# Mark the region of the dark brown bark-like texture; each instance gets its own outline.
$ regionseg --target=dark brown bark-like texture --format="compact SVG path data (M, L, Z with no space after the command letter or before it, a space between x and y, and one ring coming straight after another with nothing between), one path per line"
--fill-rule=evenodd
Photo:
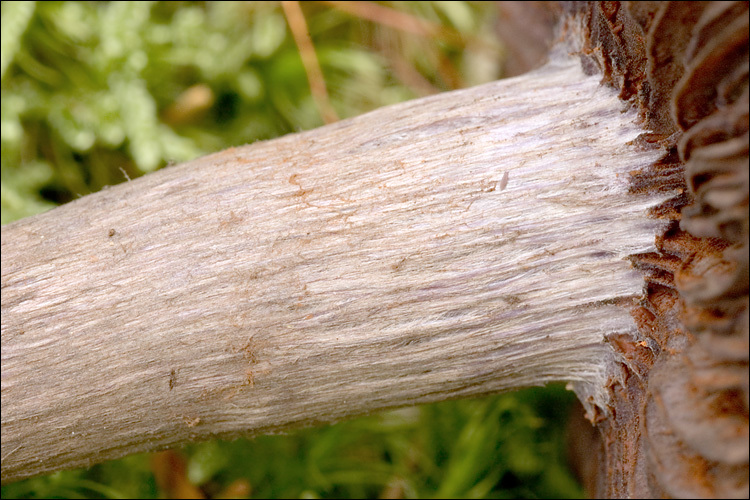
M612 344L621 358L622 379L611 383L613 415L598 423L601 436L599 467L588 467L595 475L586 482L594 486L592 494L615 497L748 497L748 2L568 2L567 13L583 13L588 31L584 66L604 74L604 82L620 90L620 96L636 105L652 134L649 140L663 144L667 152L656 167L674 173L683 193L661 207L658 216L674 221L658 240L658 252L636 256L635 263L645 272L648 296L634 315L646 342L622 337ZM653 189L646 182L636 189Z

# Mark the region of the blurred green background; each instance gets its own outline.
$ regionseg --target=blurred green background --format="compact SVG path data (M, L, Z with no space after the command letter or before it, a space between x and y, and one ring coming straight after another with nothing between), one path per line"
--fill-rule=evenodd
M222 149L315 127L400 101L499 79L504 53L495 36L496 7L493 2L269 2L6 2L2 2L2 224L39 213L68 201L169 165ZM433 497L504 498L580 497L584 493L568 471L564 459L564 420L575 397L558 385L487 398L395 410L319 429L306 429L287 436L265 436L250 440L193 444L175 452L132 456L86 469L66 471L3 486L2 497L73 498L163 498L189 495L216 498L428 498ZM305 40L308 32L316 58L311 58ZM302 12L302 23L292 14Z

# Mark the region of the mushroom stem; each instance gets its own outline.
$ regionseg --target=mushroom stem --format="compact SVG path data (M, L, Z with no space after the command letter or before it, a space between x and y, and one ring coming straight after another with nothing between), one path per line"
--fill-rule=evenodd
M44 214L6 225L2 232L2 482L202 439L283 431L303 425L334 421L386 408L484 394L560 380L573 382L583 402L604 407L612 357L606 336L637 331L627 308L642 296L643 279L627 260L630 254L651 251L662 222L648 217L648 210L668 198L671 193L638 193L631 189L632 173L648 170L662 152L637 145L640 129L635 111L626 111L614 91L599 85L599 77L584 75L577 58L560 51L547 66L523 76L392 106L318 129L220 152L85 197Z

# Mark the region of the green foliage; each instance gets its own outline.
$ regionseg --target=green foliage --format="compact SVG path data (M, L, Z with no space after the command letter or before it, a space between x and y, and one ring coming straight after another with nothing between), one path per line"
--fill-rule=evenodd
M323 124L300 56L280 6L274 2L3 2L2 7L2 102L0 115L2 159L2 224L45 211L57 205L170 164L192 159L202 154ZM237 478L248 479L254 497L512 497L581 496L581 491L562 464L561 419L573 396L559 387L547 392L537 389L480 400L453 402L396 410L320 429L304 430L289 436L262 436L251 441L211 442L186 446L188 480L214 495ZM395 2L383 4L465 34L464 42L411 35L313 2L302 5L333 107L342 119L416 96L498 78L501 49L491 50L494 7L491 2ZM137 455L85 469L61 472L3 486L2 497L53 498L155 498L161 495L152 472L149 455Z
M132 455L116 461L104 463L90 469L80 469L68 471L62 471L2 486L2 498L158 498L159 494L149 465L148 454Z

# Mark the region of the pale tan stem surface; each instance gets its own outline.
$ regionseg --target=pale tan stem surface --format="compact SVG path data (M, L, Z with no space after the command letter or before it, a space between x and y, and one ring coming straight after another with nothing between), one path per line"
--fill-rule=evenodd
M636 330L623 303L641 295L642 280L625 259L631 253L652 250L658 223L646 217L646 209L664 198L628 193L630 173L650 165L660 154L631 145L641 131L614 94L580 71L577 59L566 57L536 72L517 78L397 105L308 132L224 151L88 196L47 213L5 226L2 231L2 482L211 437L258 434L342 419L384 408L489 393L556 380L574 381L582 398L603 404L610 351L603 339L606 334Z

